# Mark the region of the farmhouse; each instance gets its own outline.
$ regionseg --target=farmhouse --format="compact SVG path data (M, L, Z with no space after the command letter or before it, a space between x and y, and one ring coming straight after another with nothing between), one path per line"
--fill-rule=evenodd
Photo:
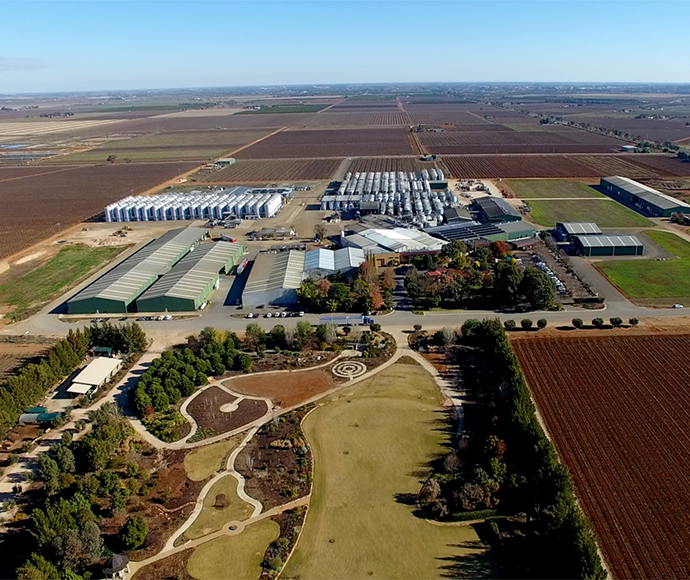
M133 306L135 300L193 248L201 240L205 238L208 233L207 229L190 227L172 230L147 245L115 267L67 301L68 313L73 314L118 313L127 313Z
M169 272L165 274L136 301L137 311L142 312L172 312L195 311L204 303L213 290L218 287L221 273L228 274L240 261L246 249L245 244L221 241L216 243L203 245L180 260Z
M555 236L557 240L562 242L569 241L572 243L574 236L600 235L603 234L596 223L588 222L557 222L555 230Z
M654 217L669 217L674 213L690 213L690 205L675 198L628 178L617 176L601 178L600 185L608 194L633 208L642 214Z
M101 387L116 374L122 365L122 361L116 358L100 357L96 357L74 378L71 385L67 389L67 393L73 396L87 395Z
M305 252L294 250L279 253L267 252L258 254L251 270L242 295L242 301L245 306L257 306L263 304L285 305L284 306L297 304L298 300L296 291L300 287L303 277L305 258Z
M521 221L522 218L515 208L508 202L501 198L488 196L475 199L473 203L477 212L480 221L489 223L511 221Z
M635 236L623 235L576 235L573 240L575 248L581 252L583 256L634 256L643 255L643 245Z

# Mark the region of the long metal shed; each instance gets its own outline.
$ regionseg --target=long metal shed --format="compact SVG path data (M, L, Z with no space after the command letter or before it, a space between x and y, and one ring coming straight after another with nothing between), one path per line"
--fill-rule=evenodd
M690 205L671 196L628 178L619 176L613 176L600 179L600 185L606 192L631 206L640 213L655 217L669 217L674 213L690 213Z
M203 245L188 254L157 282L136 300L138 312L171 312L194 311L205 301L214 289L220 278L220 272L227 274L238 264L247 248L243 243L221 242Z
M205 228L191 228L173 229L150 243L128 258L67 301L68 310L70 314L118 313L128 312L132 303L193 248L208 232Z
M306 252L292 250L287 252L277 253L260 253L254 263L242 295L243 305L252 306L263 304L289 305L298 303L297 291L303 279Z

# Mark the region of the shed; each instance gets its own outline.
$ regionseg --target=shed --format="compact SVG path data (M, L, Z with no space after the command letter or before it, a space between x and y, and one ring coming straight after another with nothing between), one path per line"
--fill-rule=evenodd
M515 208L509 203L502 198L490 196L484 196L474 200L474 204L479 212L479 217L480 221L487 222L520 221L522 218Z
M644 247L637 237L626 235L601 235L599 236L575 236L574 241L575 247L581 252L583 256L636 256L643 255Z
M654 217L669 217L675 213L690 213L690 205L671 196L628 178L617 176L601 178L600 185L605 192L642 214Z
M51 423L59 418L64 414L56 412L54 413L25 413L19 416L19 423L28 424L44 424Z
M72 383L66 392L74 396L89 394L92 390L96 390L102 386L115 375L122 365L122 359L103 357L96 357L73 379Z
M253 264L242 295L242 301L245 306L255 306L263 304L288 305L298 304L297 290L301 284L304 275L305 251L290 250L285 252L276 253L268 252L258 254Z
M601 235L602 233L596 223L588 222L557 222L555 230L555 237L560 241L572 241L574 236L595 235Z

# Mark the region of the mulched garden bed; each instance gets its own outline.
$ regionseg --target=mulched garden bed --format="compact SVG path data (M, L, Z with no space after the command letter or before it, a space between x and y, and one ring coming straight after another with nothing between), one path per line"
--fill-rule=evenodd
M234 430L259 418L267 412L268 408L264 401L245 399L239 402L238 408L234 411L228 413L220 410L223 405L234 402L237 398L218 387L211 387L198 395L189 403L187 410L197 423L200 429L218 434Z
M187 564L194 550L188 549L158 561L140 570L136 576L137 580L194 580L192 576L187 572Z
M245 489L248 495L260 501L266 510L286 503L309 494L311 487L311 472L312 456L301 429L301 421L314 404L310 404L284 415L264 425L240 453L235 462L235 468L246 478Z

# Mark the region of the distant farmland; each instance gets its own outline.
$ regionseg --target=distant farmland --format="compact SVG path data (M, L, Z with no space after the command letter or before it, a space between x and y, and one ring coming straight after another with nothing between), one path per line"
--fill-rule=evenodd
M236 157L243 159L319 157L370 156L387 155L409 155L413 154L408 137L408 130L401 128L367 128L369 129L297 130L283 131L239 152Z
M280 159L258 160L239 160L234 164L212 173L203 179L207 182L244 182L248 183L278 181L326 180L334 177L344 158L317 158L315 159Z
M573 473L577 495L593 526L613 578L687 578L690 574L687 546L690 539L687 516L690 511L690 456L687 443L690 436L690 367L687 363L690 352L690 335L648 335L514 340L513 345L541 415L561 457Z
M142 192L197 166L195 162L179 162L175 163L127 164L113 164L75 167L67 170L58 170L54 167L46 166L42 167L48 174L28 176L17 179L3 179L4 168L0 168L0 198L3 202L3 209L0 213L0 258L11 255L103 211L104 206L130 194ZM16 175L13 168L9 168L10 174Z

